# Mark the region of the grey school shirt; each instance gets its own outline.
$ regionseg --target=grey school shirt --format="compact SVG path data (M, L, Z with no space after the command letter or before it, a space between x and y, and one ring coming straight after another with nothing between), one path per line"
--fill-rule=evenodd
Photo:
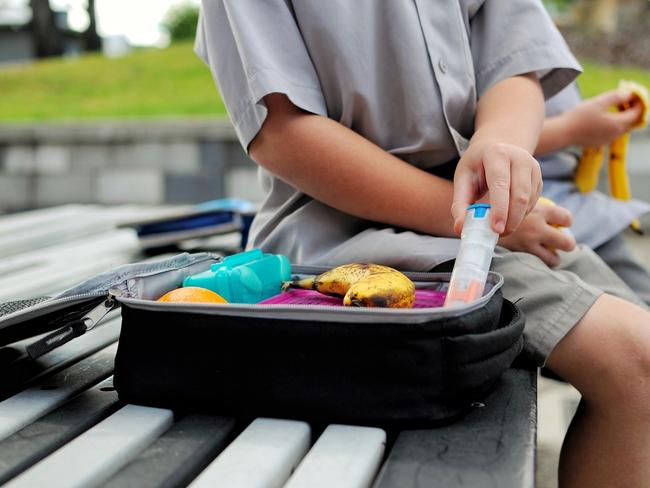
M538 158L541 166L544 182L543 195L569 210L573 213L573 224L571 229L578 243L585 244L595 249L615 237L631 224L632 220L650 211L650 204L637 200L624 201L616 200L598 191L587 193L580 193L575 184L575 171L582 149L575 147L555 152ZM546 102L546 117L555 116L572 108L582 100L576 84L572 84Z
M539 0L203 0L196 42L196 52L209 65L243 148L247 148L260 129L267 112L262 97L273 92L284 93L298 108L336 120L399 158L429 172L446 163L454 164L467 147L472 132L477 99L498 81L514 75L536 72L548 99L577 77L580 69ZM248 246L288 255L295 263L334 265L349 262L377 262L407 270L426 270L455 257L459 240L425 235L368 221L344 213L313 199L260 167L259 177L267 195L252 225Z

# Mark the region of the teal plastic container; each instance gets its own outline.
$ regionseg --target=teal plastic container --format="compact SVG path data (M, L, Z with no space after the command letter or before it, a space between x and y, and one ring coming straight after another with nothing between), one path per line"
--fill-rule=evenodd
M259 249L252 250L226 257L221 262L213 264L209 271L187 277L183 283L183 287L194 286L210 289L220 295L230 303L244 303L253 304L279 294L282 282L291 280L291 266L287 257L279 254L264 253Z

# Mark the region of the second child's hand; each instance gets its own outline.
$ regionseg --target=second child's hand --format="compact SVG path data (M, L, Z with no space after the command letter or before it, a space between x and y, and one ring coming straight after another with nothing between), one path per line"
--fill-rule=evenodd
M576 245L575 239L569 234L562 231L562 227L570 227L572 222L571 213L565 208L538 202L532 211L526 216L521 224L514 233L500 239L498 244L513 251L525 252L535 255L551 267L558 266L560 262L560 256L556 251L572 251Z

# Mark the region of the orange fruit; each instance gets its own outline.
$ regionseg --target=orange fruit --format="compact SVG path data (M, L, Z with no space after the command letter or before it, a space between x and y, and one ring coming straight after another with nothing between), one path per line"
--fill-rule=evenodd
M191 302L214 303L227 303L227 301L220 295L208 289L197 287L183 287L172 290L160 297L157 301L164 302Z

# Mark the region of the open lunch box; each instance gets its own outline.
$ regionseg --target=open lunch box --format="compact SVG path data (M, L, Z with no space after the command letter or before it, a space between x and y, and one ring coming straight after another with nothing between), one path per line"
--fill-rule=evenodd
M202 273L224 258L207 253L182 254L169 258L126 265L94 277L51 298L38 302L12 302L0 305L0 346L48 332L28 347L29 354L35 358L94 328L113 309L120 307L122 323L113 382L122 402L235 416L264 416L362 424L445 422L464 414L474 402L483 397L522 350L524 319L516 306L503 298L500 290L504 277L490 271L483 296L471 304L446 308L427 307L407 309L367 308L284 303L256 304L167 303L154 301L167 292L181 286L186 277ZM419 290L446 291L450 273L405 273ZM299 277L320 274L327 267L291 266L291 275Z

